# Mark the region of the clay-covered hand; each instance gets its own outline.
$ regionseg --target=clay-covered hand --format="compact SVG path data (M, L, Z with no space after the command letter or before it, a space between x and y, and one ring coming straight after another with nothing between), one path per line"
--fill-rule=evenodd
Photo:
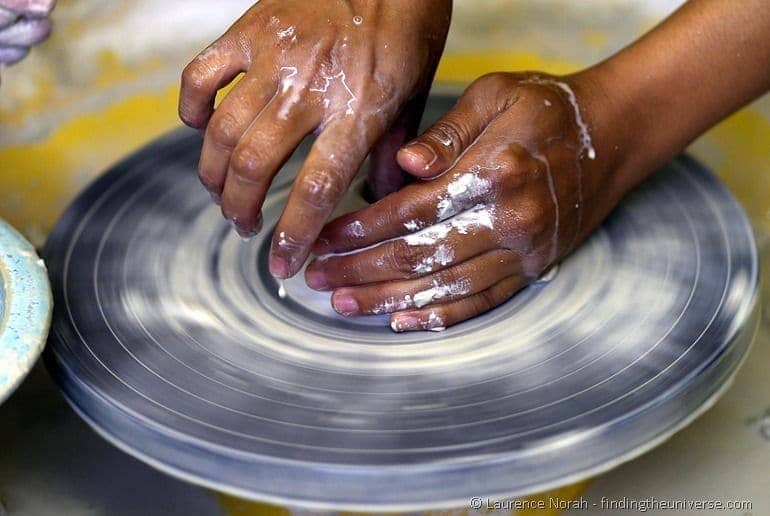
M538 74L495 73L476 80L442 119L399 152L398 159L404 169L426 180L412 184L359 211L339 217L324 228L313 250L320 256L307 267L306 280L311 288L334 291L331 303L343 315L391 313L391 327L395 330L442 329L494 307L534 280L577 245L606 216L621 196L610 179L613 151L603 156L603 149L616 143L598 137L591 128L610 123L600 93L581 75L559 78Z
M444 45L451 15L451 0L317 0L262 0L184 69L179 109L181 117L188 125L206 130L199 167L200 179L242 236L255 235L261 228L261 206L274 175L308 133L318 135L292 187L286 207L275 230L270 258L270 271L279 278L291 277L301 268L315 239L373 146L373 159L392 163L375 168L384 174L376 182L382 195L401 186L395 159L396 151L414 135L432 77ZM236 78L243 71L245 75L214 110L216 92Z
M55 4L55 0L0 0L0 67L13 64L27 55L30 47L39 43L46 39L51 29L51 22L47 17Z

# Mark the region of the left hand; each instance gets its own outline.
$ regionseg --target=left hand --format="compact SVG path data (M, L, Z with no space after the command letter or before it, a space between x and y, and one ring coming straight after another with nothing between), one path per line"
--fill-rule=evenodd
M403 180L394 162L395 150L415 134L423 106L450 24L451 0L318 0L260 0L219 39L184 68L180 98L180 115L187 125L206 130L199 165L199 177L241 236L251 237L261 230L262 222L261 208L272 180L303 139L311 133L318 135L292 185L284 211L276 225L269 260L270 272L279 279L294 276L303 266L315 240L371 150L377 172L374 182L379 194L394 192ZM216 92L242 72L246 73L214 110Z
M56 0L0 0L0 66L10 65L20 60L27 55L30 47L44 41L49 34L51 29L51 22L46 18L54 6Z
M403 169L426 180L407 187L362 210L342 216L326 226L313 250L318 254L347 252L340 256L322 256L310 263L305 276L310 288L333 291L332 304L343 315L391 313L391 327L396 331L440 329L472 317L502 303L568 253L598 225L622 196L608 172L613 169L614 150L602 155L604 148L615 148L616 139L589 131L589 127L611 127L610 134L623 132L622 122L600 107L607 104L586 75L556 78L540 74L487 74L469 87L453 109L420 137L401 149L398 158Z

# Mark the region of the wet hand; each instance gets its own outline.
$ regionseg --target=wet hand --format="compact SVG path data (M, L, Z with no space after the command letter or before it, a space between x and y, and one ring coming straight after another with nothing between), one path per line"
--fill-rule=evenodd
M390 313L393 330L441 329L493 308L542 274L586 237L610 211L621 196L610 177L612 151L603 156L602 149L615 146L609 137L596 138L591 128L609 123L595 92L582 76L559 78L538 74L495 74L482 77L469 87L454 108L425 133L398 152L398 161L406 171L427 180L410 185L366 208L333 221L324 228L314 250L320 256L307 267L306 280L313 289L334 290L331 303L343 315Z
M451 0L411 1L263 0L253 7L220 38L188 65L183 74L179 108L181 118L190 126L206 130L199 167L200 179L242 236L252 236L261 229L261 207L273 177L306 135L314 133L318 135L293 185L287 204L275 230L270 258L270 271L279 278L292 277L301 267L309 253L309 249L371 149L380 175L375 182L382 195L401 186L401 173L395 162L395 153L415 132L430 83L445 41L451 10ZM246 73L214 110L215 93L242 73Z

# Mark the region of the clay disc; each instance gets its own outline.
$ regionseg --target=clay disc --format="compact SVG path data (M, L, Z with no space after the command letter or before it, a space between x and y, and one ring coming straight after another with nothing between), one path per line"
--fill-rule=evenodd
M311 294L300 279L288 282L284 299L266 267L271 228L281 213L292 177L308 148L305 144L279 174L263 210L266 230L250 242L241 241L223 220L195 176L201 138L189 131L176 131L126 160L97 180L70 207L51 236L45 252L55 294L55 314L47 364L74 408L102 435L131 454L175 476L242 497L292 506L378 511L467 506L471 496L498 498L528 494L588 477L634 457L671 435L711 402L735 372L748 346L757 287L757 254L750 226L738 203L712 174L688 157L679 157L626 199L589 241L562 264L552 281L529 286L500 308L441 333L394 334L382 318L344 319L333 314L326 295ZM427 119L435 118L452 104L450 98L433 98Z

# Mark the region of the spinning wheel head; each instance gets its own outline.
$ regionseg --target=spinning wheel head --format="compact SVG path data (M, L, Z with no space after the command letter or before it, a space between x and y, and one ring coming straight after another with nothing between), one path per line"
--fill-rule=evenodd
M60 221L46 248L57 305L48 365L71 403L98 431L125 450L174 475L247 498L298 506L391 510L461 506L472 496L503 497L531 493L593 475L639 454L669 436L707 405L734 373L748 345L748 327L757 287L757 257L750 227L738 204L715 177L689 158L678 158L628 198L591 238L562 264L552 281L533 285L499 308L441 333L394 334L382 318L343 319L332 312L327 295L310 292L300 278L284 283L285 297L266 268L270 231L246 243L236 237L197 182L195 167L201 141L189 131L175 132L111 170L83 193ZM279 176L262 211L267 229L275 224L302 155L300 151ZM452 101L437 97L429 108L433 117Z

